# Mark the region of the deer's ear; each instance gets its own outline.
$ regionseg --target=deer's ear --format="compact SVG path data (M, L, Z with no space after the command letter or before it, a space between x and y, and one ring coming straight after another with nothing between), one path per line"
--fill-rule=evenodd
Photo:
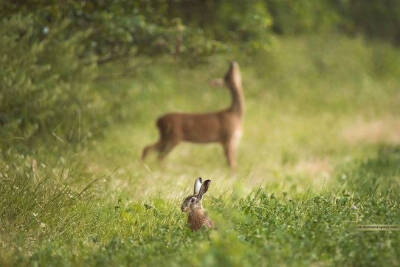
M224 85L224 79L220 78L216 78L218 79L214 79L210 81L209 80L209 85L212 87L223 87Z
M201 186L199 194L199 198L201 199L204 194L208 191L209 185L211 182L211 180L206 180Z
M196 179L194 185L194 195L198 195L200 191L202 184L202 178L200 177Z

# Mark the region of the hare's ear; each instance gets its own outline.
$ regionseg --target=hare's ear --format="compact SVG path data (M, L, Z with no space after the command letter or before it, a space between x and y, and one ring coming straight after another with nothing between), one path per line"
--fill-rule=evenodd
M200 189L202 185L202 178L200 177L196 179L194 185L194 195L198 195L200 191Z
M200 189L199 196L200 200L201 199L203 195L207 192L209 185L211 182L211 180L205 180Z

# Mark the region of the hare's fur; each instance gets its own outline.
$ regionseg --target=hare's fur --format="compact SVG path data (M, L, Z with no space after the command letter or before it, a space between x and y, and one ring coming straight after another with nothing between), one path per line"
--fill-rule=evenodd
M196 210L191 210L188 215L188 223L190 227L193 231L195 231L201 228L203 225L208 228L212 228L213 224L212 222L206 214L204 210L205 209L194 209Z
M207 180L203 183L200 177L195 181L194 190L194 194L190 196L186 197L182 204L181 209L184 212L188 213L188 223L192 231L198 230L204 226L207 228L212 228L213 224L207 215L202 205L202 199L203 195L207 192L209 185L211 181Z

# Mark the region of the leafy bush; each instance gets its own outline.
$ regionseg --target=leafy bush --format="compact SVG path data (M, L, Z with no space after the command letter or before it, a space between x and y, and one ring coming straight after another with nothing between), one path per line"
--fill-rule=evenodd
M310 32L323 32L321 31L331 30L337 26L340 20L339 14L337 8L338 3L335 5L332 1L328 0L323 1L317 0L311 0L307 1L297 0L293 1L287 0L265 0L273 18L273 28L276 33L291 34Z
M343 20L342 27L345 31L352 33L361 33L374 38L379 38L388 40L400 45L400 2L396 0L371 0L367 2L362 0L351 0L347 1L337 1L338 9Z
M3 3L3 10L0 14L7 18L20 14L29 14L33 12L37 14L37 23L44 27L48 24L56 24L67 19L70 23L65 30L71 34L88 30L87 38L81 40L87 52L97 54L97 62L101 64L123 59L146 55L154 57L160 55L176 55L182 52L182 56L191 58L207 56L216 52L222 44L208 38L199 25L188 25L182 23L183 14L170 17L170 8L165 1L130 1L126 0L116 1L91 1L87 2L75 1L66 1L60 6L58 2L50 1L39 3L33 0L29 0L22 3ZM172 7L178 10L183 1L179 1ZM189 53L198 50L202 53Z
M3 145L9 146L22 139L28 143L34 136L44 132L60 134L60 138L70 140L81 139L85 136L79 136L86 121L94 111L93 106L95 95L89 93L90 84L96 74L96 65L90 61L82 62L81 58L85 48L80 44L88 33L82 32L71 35L63 30L68 26L68 22L43 28L39 27L34 16L24 16L18 15L1 21L0 31L1 35L0 42L0 64L2 68L0 72L0 106L1 122L0 137ZM85 59L90 60L92 56L86 56Z
M365 1L361 0L349 0L345 1L325 0L297 0L293 1L285 0L265 0L268 9L272 17L274 32L282 34L291 34L314 33L328 32L337 31L352 35L357 34L362 34L374 38L381 38L400 44L400 2L395 0L388 0L384 1L378 0Z

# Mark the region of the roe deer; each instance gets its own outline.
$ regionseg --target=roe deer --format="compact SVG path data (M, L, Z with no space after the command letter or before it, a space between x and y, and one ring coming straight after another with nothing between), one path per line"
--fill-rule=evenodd
M142 154L142 160L144 160L149 152L153 150L158 151L158 158L161 160L177 145L182 141L197 143L202 143L219 142L223 146L228 165L232 168L236 168L236 150L242 134L242 118L244 114L244 100L240 70L237 62L231 62L228 70L223 80L221 79L214 80L213 84L223 84L230 90L232 98L232 102L230 107L221 111L210 113L199 114L177 113L170 113L158 118L156 124L159 131L159 140L155 143L144 148Z

